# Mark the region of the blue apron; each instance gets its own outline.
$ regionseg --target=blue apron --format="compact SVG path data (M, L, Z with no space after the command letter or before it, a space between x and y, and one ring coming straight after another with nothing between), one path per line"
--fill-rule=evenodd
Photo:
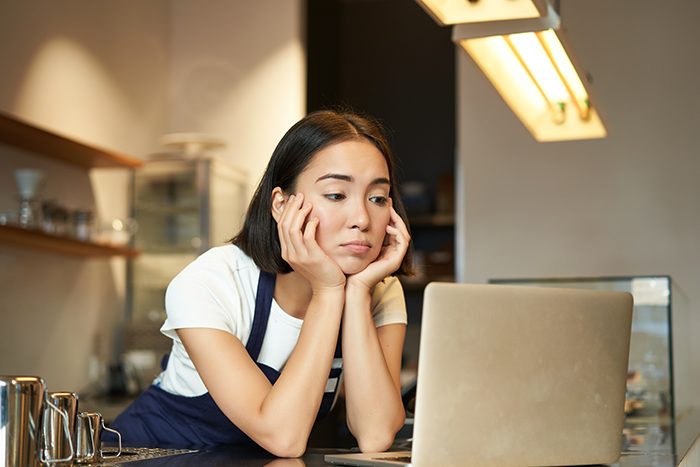
M195 446L199 447L251 443L251 439L231 422L218 407L208 392L200 396L190 397L171 394L152 384L121 414L115 420L110 426L121 434L123 443L134 446ZM265 335L275 287L276 275L260 271L253 323L246 350L273 386L280 375L278 371L257 361ZM327 415L333 407L336 398L342 369L340 336L336 347L334 363L320 407L317 420ZM105 430L101 440L108 442L116 442L117 436Z

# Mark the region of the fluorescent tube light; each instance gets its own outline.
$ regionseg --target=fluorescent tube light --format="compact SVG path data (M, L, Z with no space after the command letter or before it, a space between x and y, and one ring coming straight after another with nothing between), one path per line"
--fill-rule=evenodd
M572 60L557 14L551 8L548 16L535 20L512 21L500 23L480 24L460 24L453 27L453 41L461 46L480 68L509 106L538 141L555 141L602 138L607 135L607 129L593 101L585 75L578 69Z

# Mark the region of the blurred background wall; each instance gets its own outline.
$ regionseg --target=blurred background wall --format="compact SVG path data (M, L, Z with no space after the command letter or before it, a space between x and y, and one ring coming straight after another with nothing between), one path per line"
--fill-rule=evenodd
M279 138L304 112L304 59L300 0L228 1L153 0L147 1L30 0L0 3L0 109L55 132L90 144L142 158L159 149L158 137L171 132L204 132L227 139L228 147L217 155L246 170L250 178L248 185L253 188ZM43 377L51 390L78 391L91 382L104 377L105 366L117 357L119 344L112 339L124 318L125 259L79 259L0 244L0 374L34 374ZM85 170L2 145L0 149L0 209L16 209L16 188L11 171L19 166L45 169L48 179L43 196L54 198L71 209L86 208L107 219L129 216L128 171L124 169Z
M492 279L597 276L670 275L677 286L672 296L674 348L682 401L700 403L700 326L700 142L698 138L700 94L696 78L700 72L700 56L690 50L700 39L700 31L692 25L700 13L700 6L678 0L662 3L651 1L562 0L560 14L576 56L593 78L593 87L609 123L609 137L599 140L547 143L537 143L467 56L458 52L457 181L457 276L460 281L482 283Z

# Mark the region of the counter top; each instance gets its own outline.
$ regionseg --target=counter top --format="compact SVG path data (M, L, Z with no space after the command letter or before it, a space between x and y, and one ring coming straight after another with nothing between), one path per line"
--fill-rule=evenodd
M663 423L658 421L632 420L625 424L621 458L612 466L619 467L694 467L700 464L700 440L697 439L700 432L700 411L691 411L678 418L676 423ZM223 447L210 450L191 451L183 450L165 452L159 457L129 461L129 457L106 460L99 465L117 467L157 467L166 465L170 467L231 467L327 467L332 465L324 461L324 454L352 451L347 449L331 449L311 448L299 459L284 459L276 458L260 448ZM391 450L406 450L411 442L406 440L397 440Z

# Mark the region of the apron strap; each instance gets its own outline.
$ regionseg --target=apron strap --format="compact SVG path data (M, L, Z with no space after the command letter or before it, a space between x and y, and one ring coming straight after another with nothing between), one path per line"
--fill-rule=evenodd
M257 362L265 335L273 298L276 280L276 275L261 271L259 277L253 322L250 335L246 345L246 349L254 362ZM166 370L170 354L168 353L163 356L160 364L162 371Z
M276 280L276 275L261 270L259 277L253 323L250 336L246 345L246 349L253 360L256 363L262 346L265 335L273 298Z
M342 358L342 344L341 340L342 332L342 327L339 333L332 366L321 403L317 417L317 420L324 418L334 407L339 394L339 387L342 382L343 363Z
M276 275L261 271L259 278L253 323L250 336L246 345L246 349L251 357L256 363L262 346L270 314L276 280ZM329 376L317 418L318 419L325 417L334 406L338 396L343 368L342 361L342 353L341 332L339 332L338 339L334 355L334 361ZM262 364L257 363L273 385L279 376L279 372Z

